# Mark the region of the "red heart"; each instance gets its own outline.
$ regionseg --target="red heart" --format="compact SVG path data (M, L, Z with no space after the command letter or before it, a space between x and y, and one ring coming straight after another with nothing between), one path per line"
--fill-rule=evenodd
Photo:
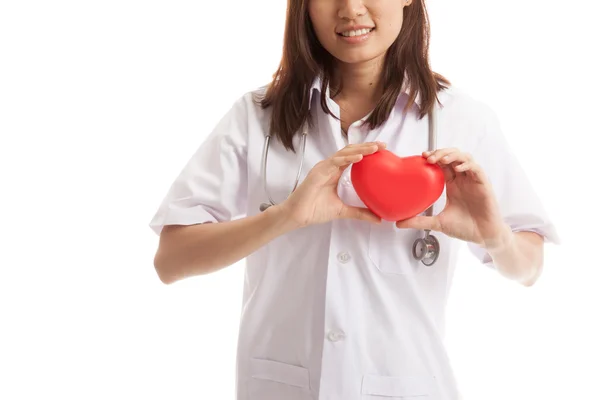
M351 170L351 179L357 195L370 210L385 221L398 221L413 217L423 212L439 198L443 192L445 181L444 174L440 166L436 164L431 164L422 156L400 157L387 150L381 150L373 154L364 156L362 160L352 165Z

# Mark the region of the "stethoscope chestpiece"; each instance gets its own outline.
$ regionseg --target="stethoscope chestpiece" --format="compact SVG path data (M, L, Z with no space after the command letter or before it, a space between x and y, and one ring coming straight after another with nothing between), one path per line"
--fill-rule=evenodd
M429 266L433 265L437 260L439 256L440 251L440 247L439 242L436 237L427 233L425 238L420 238L416 239L413 245L412 249L413 257L417 260L421 261L424 265Z
M267 203L261 203L259 208L261 212L263 212L270 207L271 207L271 204Z

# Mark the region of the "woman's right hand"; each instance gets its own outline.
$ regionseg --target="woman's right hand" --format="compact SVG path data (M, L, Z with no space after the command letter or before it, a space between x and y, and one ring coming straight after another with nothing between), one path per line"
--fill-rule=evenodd
M288 218L292 219L299 227L328 222L335 219L350 218L378 223L382 220L366 208L349 206L343 203L337 193L338 182L344 170L354 163L360 162L364 156L374 153L386 147L385 143L377 142L369 142L365 143L348 145L337 152L330 157L316 164L309 172L304 180L288 198L279 205Z

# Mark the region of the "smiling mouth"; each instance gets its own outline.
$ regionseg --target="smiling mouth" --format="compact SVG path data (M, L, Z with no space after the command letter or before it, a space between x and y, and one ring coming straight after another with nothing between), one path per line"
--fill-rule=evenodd
M375 30L374 26L373 28L368 28L355 30L342 32L341 33L337 33L338 36L347 37L363 36Z

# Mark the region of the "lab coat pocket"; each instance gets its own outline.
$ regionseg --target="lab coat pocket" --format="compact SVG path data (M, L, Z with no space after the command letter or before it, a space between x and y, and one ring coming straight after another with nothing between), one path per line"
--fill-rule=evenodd
M393 376L371 375L365 375L363 378L361 392L363 400L436 400L438 399L434 394L435 382L434 378L426 376Z
M417 274L429 277L437 276L439 269L437 266L427 266L414 258L412 253L414 241L425 236L423 230L399 228L395 227L395 222L388 221L384 221L380 224L373 224L370 231L368 251L369 257L375 266L382 272L391 274L408 276ZM446 203L445 188L442 194L434 204L433 211L433 215L435 215L445 208ZM434 234L440 243L441 251L445 252L446 241L442 239L444 236L435 232ZM419 215L426 215L425 211Z
M371 261L381 272L398 275L412 275L420 272L420 263L412 258L412 247L414 242L419 236L419 231L412 229L398 229L393 222L384 221L380 224L372 225L370 228L368 248L368 254Z
M248 400L279 400L283 399L296 400L312 400L310 389L310 377L308 369L298 366L270 360L254 358L250 360L250 379L248 383Z

